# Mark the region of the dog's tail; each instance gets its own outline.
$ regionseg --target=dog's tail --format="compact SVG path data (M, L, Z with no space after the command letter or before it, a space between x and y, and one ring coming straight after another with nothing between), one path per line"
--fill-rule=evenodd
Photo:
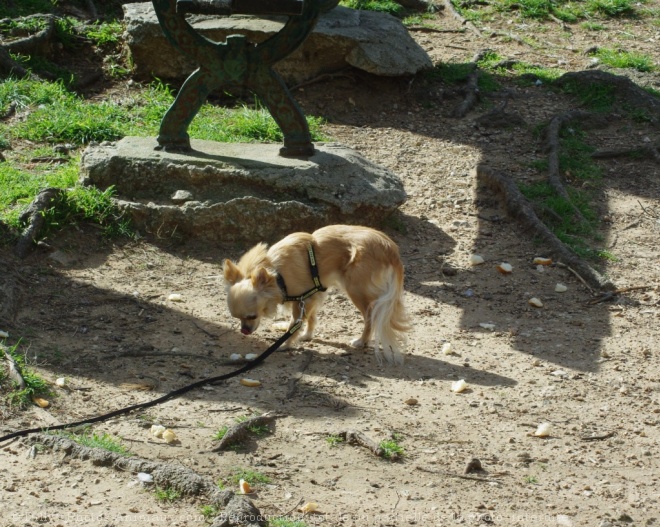
M375 286L382 292L371 306L369 316L374 335L374 346L377 359L382 362L383 357L387 362L399 365L404 364L403 352L405 351L406 337L405 333L411 329L410 322L403 303L403 269L401 265L388 267L376 280Z

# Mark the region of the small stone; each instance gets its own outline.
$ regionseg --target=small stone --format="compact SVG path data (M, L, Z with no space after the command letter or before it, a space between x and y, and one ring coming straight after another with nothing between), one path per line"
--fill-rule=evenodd
M403 402L407 405L412 406L418 405L418 400L414 398L410 398L406 400Z
M194 198L193 194L189 191L185 190L177 190L171 197L172 203L180 204L184 203L188 201L192 201Z

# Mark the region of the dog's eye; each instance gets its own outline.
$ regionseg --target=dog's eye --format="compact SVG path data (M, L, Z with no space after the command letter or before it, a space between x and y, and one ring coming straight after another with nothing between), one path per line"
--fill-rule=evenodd
M247 316L246 315L245 320L255 320L257 319L257 315L249 315L251 316Z

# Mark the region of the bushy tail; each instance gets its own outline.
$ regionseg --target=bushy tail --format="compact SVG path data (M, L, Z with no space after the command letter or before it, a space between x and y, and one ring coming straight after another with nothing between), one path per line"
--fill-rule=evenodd
M403 364L406 341L405 333L411 329L409 319L403 303L403 268L390 267L380 275L374 285L381 293L371 306L369 315L374 336L374 346L377 359L382 363L383 357L387 362L399 365Z

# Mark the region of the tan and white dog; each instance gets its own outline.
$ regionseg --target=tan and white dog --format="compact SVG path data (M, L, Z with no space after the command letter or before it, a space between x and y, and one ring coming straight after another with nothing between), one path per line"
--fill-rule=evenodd
M291 234L269 248L265 243L258 244L241 257L237 264L227 259L224 263L224 275L227 285L227 301L231 315L241 320L241 332L246 335L251 334L259 327L262 317L273 317L278 305L284 302L291 308L291 327L300 316L300 301L304 302L305 331L298 337L296 333L291 339L311 340L317 321L317 313L327 295L325 288L335 287L345 292L362 314L365 323L362 335L350 343L355 347L365 347L373 336L376 355L379 361L384 357L389 363L402 364L406 333L410 328L403 302L403 286L404 272L397 245L384 233L367 227L343 225L330 225L310 234L301 232Z

